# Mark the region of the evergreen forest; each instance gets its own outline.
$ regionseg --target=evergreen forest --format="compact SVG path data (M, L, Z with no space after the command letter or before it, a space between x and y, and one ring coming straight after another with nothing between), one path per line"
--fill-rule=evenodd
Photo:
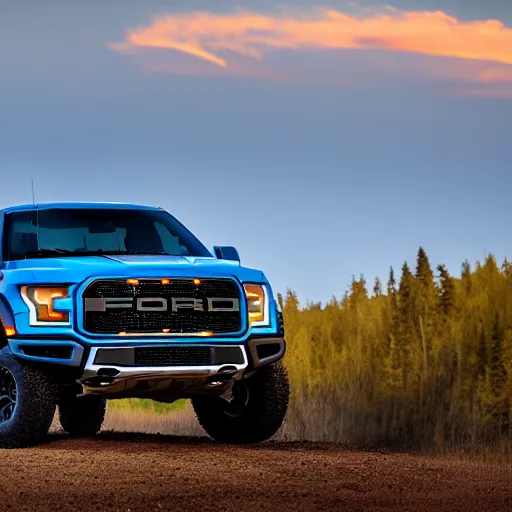
M294 438L344 442L359 445L439 449L451 447L509 445L512 429L512 265L507 260L499 264L491 254L472 268L466 260L459 276L452 276L443 264L433 268L424 249L420 247L414 267L404 263L398 275L391 267L387 280L368 284L363 277L353 279L349 289L341 299L334 298L326 305L315 303L300 304L296 294L291 290L279 298L285 318L287 349L285 363L291 378L292 394L284 435Z

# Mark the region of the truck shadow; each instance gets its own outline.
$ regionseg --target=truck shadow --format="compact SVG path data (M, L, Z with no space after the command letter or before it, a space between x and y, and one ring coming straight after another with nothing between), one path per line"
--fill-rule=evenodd
M185 436L154 434L135 432L122 432L106 431L100 433L93 437L84 438L74 437L62 432L54 432L49 434L46 441L42 446L57 449L61 447L68 450L70 444L87 445L87 449L93 449L96 447L100 450L104 448L104 443L113 444L140 446L144 445L145 449L152 445L192 445L197 446L218 444L206 436Z
M270 440L262 443L233 445L217 442L206 436L190 436L132 432L103 431L93 437L87 438L72 437L62 432L53 432L49 434L45 443L40 445L40 449L63 450L73 449L77 450L84 449L88 451L97 451L104 450L107 444L110 449L118 449L123 452L154 451L162 451L167 447L171 448L192 447L197 450L203 449L208 450L226 450L226 448L250 450L305 451L345 451L348 447L334 443L318 443L307 441L294 441Z

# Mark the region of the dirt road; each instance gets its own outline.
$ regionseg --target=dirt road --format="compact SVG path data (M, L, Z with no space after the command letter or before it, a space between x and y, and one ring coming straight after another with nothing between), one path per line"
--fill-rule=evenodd
M246 511L364 510L456 511L512 510L512 470L466 460L428 458L416 455L379 453L344 450L334 446L297 443L272 443L257 447L237 447L215 444L204 438L186 438L141 434L104 433L93 440L73 440L56 434L43 446L24 450L0 451L0 510L147 511L151 510Z

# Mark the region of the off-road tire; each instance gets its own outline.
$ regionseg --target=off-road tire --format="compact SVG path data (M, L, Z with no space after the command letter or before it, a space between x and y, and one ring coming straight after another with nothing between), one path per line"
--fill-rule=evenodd
M282 363L280 362L262 368L250 377L241 381L248 392L245 405L241 406L236 415L232 414L228 403L221 398L209 395L199 395L192 399L192 404L199 422L209 436L218 441L233 444L261 442L270 438L276 433L282 424L287 412L290 390L287 372Z
M56 384L45 372L29 363L21 362L14 358L9 348L5 347L0 352L0 370L7 370L13 378L15 383L15 404L10 418L5 421L0 422L0 448L18 448L37 444L42 442L46 438L55 413L57 390ZM0 390L0 395L7 396L5 391Z
M97 434L100 430L105 418L106 410L106 399L95 395L79 395L75 396L61 397L59 401L59 417L62 428L73 437L91 437Z

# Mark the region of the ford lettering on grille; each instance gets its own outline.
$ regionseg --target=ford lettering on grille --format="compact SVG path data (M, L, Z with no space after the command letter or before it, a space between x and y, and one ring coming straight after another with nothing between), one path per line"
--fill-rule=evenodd
M200 284L196 284L190 279L176 279L164 284L159 280L138 280L138 285L133 285L125 280L101 280L91 283L83 294L84 314L84 326L86 331L97 334L136 333L154 333L191 334L205 332L228 334L240 331L241 327L240 304L240 294L238 285L230 279L201 279Z
M176 313L181 309L191 309L195 311L224 312L232 312L239 311L239 300L232 298L209 298L204 299L190 298L182 298L172 297L169 306L169 301L165 298L135 298L85 298L85 312L105 312L110 309L135 309L142 312L156 312L171 311Z

